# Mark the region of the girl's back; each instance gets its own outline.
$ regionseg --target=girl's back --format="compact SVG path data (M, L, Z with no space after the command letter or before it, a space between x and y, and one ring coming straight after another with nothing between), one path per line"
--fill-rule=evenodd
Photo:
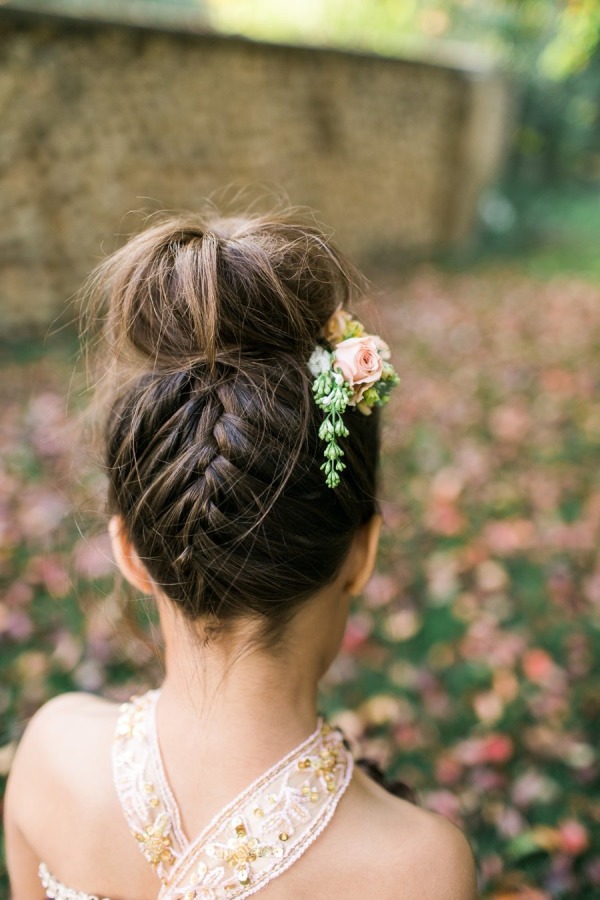
M16 854L30 855L31 881L15 882L14 900L44 896L35 872L41 860L69 887L112 900L155 900L160 885L128 828L113 785L110 753L118 715L118 706L83 694L61 696L45 706L30 724L10 786L18 816L8 837ZM352 781L330 825L301 860L260 891L265 899L343 898L349 900L420 898L467 900L476 896L472 858L464 836L450 823L386 792L356 768ZM195 836L239 791L241 780L236 766L228 780L222 757L179 768L177 800L186 832ZM173 745L159 736L167 775L176 770L170 759L202 757L202 750L193 743ZM261 773L248 766L247 784Z

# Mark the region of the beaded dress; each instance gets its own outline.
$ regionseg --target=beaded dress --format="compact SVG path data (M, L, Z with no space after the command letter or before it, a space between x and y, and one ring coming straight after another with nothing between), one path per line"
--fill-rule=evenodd
M150 691L121 707L113 745L113 774L118 797L131 832L141 851L157 875L157 900L242 900L253 895L292 865L309 847L328 824L352 777L353 761L340 733L320 720L314 733L261 776L225 807L195 839L189 840L182 830L180 814L167 780L159 749L156 730L156 703L159 691ZM59 882L42 862L38 871L47 897L59 900L110 900L70 888Z

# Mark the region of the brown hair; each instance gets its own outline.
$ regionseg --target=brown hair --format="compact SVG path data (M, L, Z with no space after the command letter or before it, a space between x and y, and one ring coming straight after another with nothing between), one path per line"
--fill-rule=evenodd
M103 349L100 357L110 398L105 427L106 462L109 479L109 509L121 515L128 535L154 581L191 620L206 616L221 624L247 615L261 618L265 637L274 642L300 604L337 575L357 529L374 515L378 441L378 412L366 417L351 409L345 414L350 436L341 441L347 466L338 489L327 488L321 467L324 449L317 432L323 416L313 400L307 362L326 321L341 304L348 309L355 297L359 277L318 228L281 217L209 218L188 214L166 219L137 235L99 267L92 282L102 307Z

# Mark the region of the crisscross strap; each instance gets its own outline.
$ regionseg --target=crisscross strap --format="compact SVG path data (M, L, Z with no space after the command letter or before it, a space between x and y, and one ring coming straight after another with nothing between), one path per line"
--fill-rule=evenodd
M283 872L303 854L327 825L350 781L353 763L340 733L320 720L317 731L254 782L220 812L193 842L188 842L181 829L179 813L167 783L156 739L154 714L157 692L150 692L122 706L115 738L113 760L116 789L128 823L146 858L155 869L162 885L158 900L241 900L255 893Z
M164 774L153 722L158 691L151 691L121 706L113 746L113 773L116 790L128 824L144 855L156 872L163 885L167 884L171 868L182 855L187 843L181 827L179 813Z

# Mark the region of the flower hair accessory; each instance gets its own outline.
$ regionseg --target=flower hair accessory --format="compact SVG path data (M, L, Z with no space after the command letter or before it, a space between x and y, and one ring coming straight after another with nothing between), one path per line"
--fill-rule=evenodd
M401 381L389 361L390 355L389 347L379 336L367 334L362 324L346 310L338 309L325 325L323 336L330 349L319 344L309 358L308 365L314 380L312 385L316 404L326 414L319 430L319 438L327 443L324 451L325 461L321 467L325 474L327 487L334 488L340 484L340 473L346 467L341 458L344 454L337 438L348 436L349 432L342 417L348 406L354 407L364 415L370 415L374 406L383 406L388 402L391 389Z

